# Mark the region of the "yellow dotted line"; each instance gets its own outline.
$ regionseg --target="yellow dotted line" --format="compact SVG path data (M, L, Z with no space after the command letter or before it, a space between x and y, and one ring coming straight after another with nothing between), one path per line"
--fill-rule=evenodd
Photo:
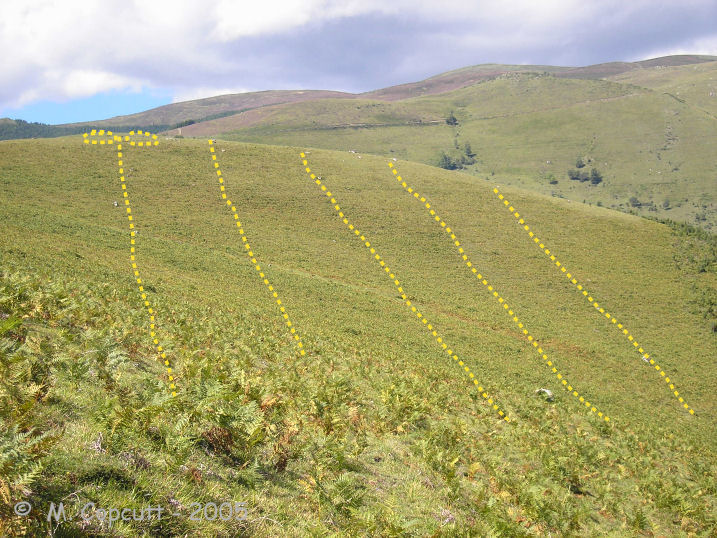
M159 143L157 136L150 133L139 130L135 133L135 131L130 131L128 136L113 135L112 131L99 130L99 131L93 129L90 133L83 133L84 144L93 145L112 145L116 142L120 143L124 140L130 144L130 146L147 147L157 146ZM147 140L135 140L134 136L145 136ZM96 136L104 136L107 138L90 138Z
M213 163L218 179L222 199L226 201L226 205L230 207L247 254L263 282L271 293L277 304L288 328L294 339L297 347L301 356L306 355L301 338L294 328L292 323L286 310L273 287L260 266L248 242L243 228L238 216L237 209L227 197L221 170L220 170L212 140L209 140L210 151Z
M483 388L475 378L474 374L470 369L453 351L426 318L408 298L396 276L364 235L350 223L333 195L311 171L306 160L306 155L302 152L300 156L306 171L327 197L343 222L354 235L359 238L373 256L396 287L405 303L433 336L448 356L453 358L473 382L479 392L506 422L510 422L510 420Z
M517 220L518 224L522 226L536 245L548 256L558 270L563 273L570 282L577 287L577 288L599 314L604 315L605 319L609 321L631 342L634 349L641 354L644 360L649 360L649 364L653 365L656 371L660 372L660 375L669 387L672 393L689 413L694 415L694 411L684 400L676 389L671 379L667 376L665 372L645 351L635 339L628 329L623 326L616 318L605 310L566 268L534 233L526 223L519 213L505 198L503 194L500 194L498 188L494 188L493 191L503 203L504 205Z
M572 386L556 368L535 339L524 326L518 317L505 300L494 288L483 275L479 273L465 252L452 229L436 213L429 202L405 182L392 163L388 163L392 172L405 191L421 202L434 220L450 237L466 265L476 277L487 289L503 308L541 356L544 362L561 383L563 387L594 413L609 423L610 418L599 411L576 390Z
M133 272L137 283L141 298L148 312L150 321L150 336L157 351L163 360L166 367L172 396L177 396L172 368L163 347L160 343L155 332L156 327L154 311L145 292L136 259L136 233L127 190L126 179L124 175L124 166L122 144L123 137L114 134L110 131L105 134L104 130L92 130L90 134L83 134L85 144L98 145L111 145L117 142L117 153L119 172L123 197L130 230L130 259ZM157 136L147 132L137 131L136 136L144 136L148 139L136 141L129 138L135 136L135 132L131 131L124 139L132 146L149 147L158 145ZM107 139L90 138L96 136L108 136Z

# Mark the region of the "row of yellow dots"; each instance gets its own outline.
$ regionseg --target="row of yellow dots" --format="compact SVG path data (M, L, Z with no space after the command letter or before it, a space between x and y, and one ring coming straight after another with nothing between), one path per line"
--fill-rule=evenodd
M210 152L213 163L218 179L222 199L226 201L226 205L230 207L247 254L263 282L268 289L272 294L281 312L286 324L294 338L297 347L301 356L306 355L301 338L295 329L281 300L268 279L256 259L247 239L243 228L238 216L237 209L227 197L221 170L220 170L212 140L209 140Z
M130 146L149 147L158 145L159 143L157 135L154 135L149 132L143 132L142 130L134 131L130 131L128 135L123 136L119 135L115 135L110 131L100 130L93 130L89 133L83 133L84 144L99 145L110 145L124 141L128 142ZM145 140L134 140L135 135L140 136L144 135L147 139ZM93 138L97 136L105 136L105 138Z
M609 417L601 412L575 390L553 364L535 339L524 326L517 316L501 296L481 273L480 274L469 259L452 229L436 213L429 202L405 182L392 163L388 163L392 172L405 191L421 202L436 223L440 225L450 237L467 266L476 277L498 301L523 333L545 362L551 369L563 386L567 390L589 409L600 417L609 422Z
M157 337L155 330L156 329L154 311L148 299L144 289L136 261L135 233L133 219L127 190L126 179L124 175L122 145L118 143L117 148L117 155L121 185L130 231L131 239L130 258L133 270L141 297L149 314L150 322L150 335L157 350L163 360L166 367L172 396L176 396L176 388L172 368L164 350Z
M676 389L670 378L666 374L664 370L651 358L634 338L630 331L612 315L604 310L592 296L565 267L545 245L530 229L516 209L505 199L504 195L499 192L498 188L494 188L493 191L503 203L504 205L517 220L533 241L550 259L558 270L562 272L566 277L582 294L595 309L615 326L632 344L633 348L641 354L644 360L649 360L649 363L658 371L677 399L690 414L694 414L694 410L687 404Z
M367 239L359 230L355 228L341 210L341 208L332 194L312 172L308 165L305 153L300 153L305 170L312 180L319 186L331 203L333 207L352 233L358 237L364 245L383 269L385 273L393 282L405 303L433 336L448 356L453 358L464 370L482 395L504 421L509 422L511 421L487 393L475 378L474 374L470 369L448 346L443 339L420 311L412 303L407 297L396 276Z

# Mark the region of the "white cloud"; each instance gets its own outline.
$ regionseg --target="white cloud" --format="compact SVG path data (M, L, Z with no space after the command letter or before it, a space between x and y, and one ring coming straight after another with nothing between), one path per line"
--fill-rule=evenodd
M196 70L205 73L229 72L242 63L242 57L234 60L221 59L222 44L247 36L279 33L313 21L321 21L375 11L387 11L379 0L271 0L252 2L221 0L212 2L181 0L69 0L65 2L45 0L0 3L0 49L5 52L0 68L0 108L14 108L36 100L47 99L58 101L87 96L101 91L135 89L140 85L150 88L176 84L176 79ZM212 91L245 91L244 87L212 87L199 79L193 89L179 83L175 99L182 100L210 95ZM275 72L278 66L266 66Z
M81 69L77 69L69 72L57 71L50 72L48 77L52 82L52 86L58 85L66 96L70 98L77 98L90 96L111 89L128 89L134 92L140 92L143 84L139 80L105 71Z
M58 102L87 97L111 90L123 90L136 93L142 91L142 81L104 71L80 70L64 71L60 69L49 69L43 73L32 86L18 93L11 102L13 107L19 107L37 100L46 99L51 96Z
M272 53L251 49L251 39L267 36L281 40L279 34L308 32L320 23L364 15L380 16L418 45L427 34L410 35L410 26L417 21L435 35L445 35L445 50L423 49L417 46L403 56L401 76L420 71L420 57L433 57L435 65L443 65L453 49L467 57L474 55L500 56L502 51L527 58L536 50L563 50L573 58L608 45L612 29L628 22L659 37L671 20L659 27L647 27L646 17L665 10L671 14L689 13L712 14L711 0L650 1L646 0L516 0L509 2L481 0L212 0L6 0L0 2L0 50L4 51L0 68L0 108L12 108L40 99L65 100L111 90L136 91L138 87L172 89L178 100L207 96L214 92L243 91L247 85L260 86L264 79L281 80L293 51L283 51L275 47ZM688 52L717 53L715 38L702 38L657 53ZM586 43L581 37L585 30L597 27L606 35L603 43ZM339 46L365 46L372 29L368 28L368 36L351 36ZM307 63L307 69L331 81L331 74L320 72L324 65ZM343 52L331 50L337 44L326 41L327 55ZM320 31L310 38L320 45L325 37ZM377 63L380 59L353 55L364 61ZM366 64L364 72L381 68ZM283 88L296 80L284 79ZM559 54L544 61L560 58Z
M4 52L0 68L0 108L20 106L34 100L47 99L60 101L112 90L137 90L139 86L158 87L163 81L153 79L152 74L163 69L176 69L190 62L204 62L208 65L214 64L202 44L206 30L200 16L207 13L205 8L187 6L183 9L180 3L163 0L143 1L97 0L57 2L38 0L29 0L22 2L0 2L0 49Z
M212 36L221 41L230 41L240 37L279 33L310 23L376 12L387 13L396 13L403 2L389 2L373 0L265 0L249 2L238 2L234 0L215 0L211 5L211 13L216 23Z

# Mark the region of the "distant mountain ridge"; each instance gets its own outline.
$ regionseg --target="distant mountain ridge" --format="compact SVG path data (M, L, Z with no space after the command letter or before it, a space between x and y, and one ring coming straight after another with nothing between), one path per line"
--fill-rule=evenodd
M585 68L569 68L484 65L461 69L422 81L370 92L351 98L329 98L269 105L167 131L170 136L207 137L273 145L348 150L459 170L482 179L650 217L686 222L710 230L717 229L717 163L713 149L717 136L717 62L710 57L671 57L634 64L620 63L602 64Z
M549 73L556 77L571 78L597 79L655 66L676 66L717 61L717 56L689 55L678 55L633 62L611 62L582 67L562 67L558 66L483 64L442 73L421 81L401 84L358 94L327 90L273 90L223 95L165 105L133 114L86 122L52 125L7 118L0 119L0 140L22 138L63 136L82 132L89 128L111 128L118 131L137 129L144 129L159 132L269 106L325 99L366 99L382 101L399 101L415 97L444 93L465 87L509 73Z

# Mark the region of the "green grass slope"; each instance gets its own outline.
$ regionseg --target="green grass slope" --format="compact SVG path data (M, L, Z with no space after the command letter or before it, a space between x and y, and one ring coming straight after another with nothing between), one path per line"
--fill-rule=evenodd
M712 116L717 117L717 61L692 65L678 66L654 66L649 68L637 70L611 77L616 82L633 84L666 93L675 99L688 104Z
M318 147L384 155L437 165L443 153L456 162L465 157L466 142L475 154L464 166L464 172L546 194L651 217L683 221L711 230L717 225L717 162L712 148L717 137L717 120L707 112L664 92L624 83L601 80L562 79L551 76L518 73L505 75L451 92L388 103L328 100L277 106L189 126L182 131L187 136L218 136L242 141L296 145L305 143ZM586 164L584 170L598 169L604 179L601 184L569 179L568 171L575 168L579 158ZM717 76L717 61L679 69L696 70L704 80ZM453 127L443 121L453 111L459 123Z
M482 64L449 71L418 82L406 83L359 94L362 98L392 101L443 93L475 84L479 82L493 79L503 74L524 72L533 73L558 73L569 72L571 68L557 66L531 65Z
M474 263L508 301L569 381L612 420L605 424L566 392L495 299L472 277L445 234L393 178L383 158L311 149L308 158L344 211L390 265L411 300L437 328L513 421L503 423L407 307L366 248L350 233L300 164L299 149L219 141L216 148L228 195L236 207L253 250L304 341L307 356L298 358L274 301L247 258L231 214L222 201L206 140L163 140L157 148L126 148L124 162L137 237L137 261L157 316L158 332L175 367L178 397L168 397L166 374L151 346L148 324L130 269L128 224L123 209L114 149L84 146L78 138L0 142L0 264L0 531L4 534L48 534L48 505L63 498L69 514L85 506L132 508L163 505L181 514L167 519L109 523L78 517L60 526L65 535L140 535L287 536L308 535L709 536L717 529L716 440L715 242L709 235L688 228L676 229L630 215L503 187L537 232L607 308L623 321L670 375L697 415L686 414L662 380L548 263L491 193L495 182L399 160L401 173L454 229ZM247 502L246 520L192 521L192 503ZM35 506L32 518L14 516L11 505L25 499ZM534 393L539 387L552 389L556 400L549 403Z

